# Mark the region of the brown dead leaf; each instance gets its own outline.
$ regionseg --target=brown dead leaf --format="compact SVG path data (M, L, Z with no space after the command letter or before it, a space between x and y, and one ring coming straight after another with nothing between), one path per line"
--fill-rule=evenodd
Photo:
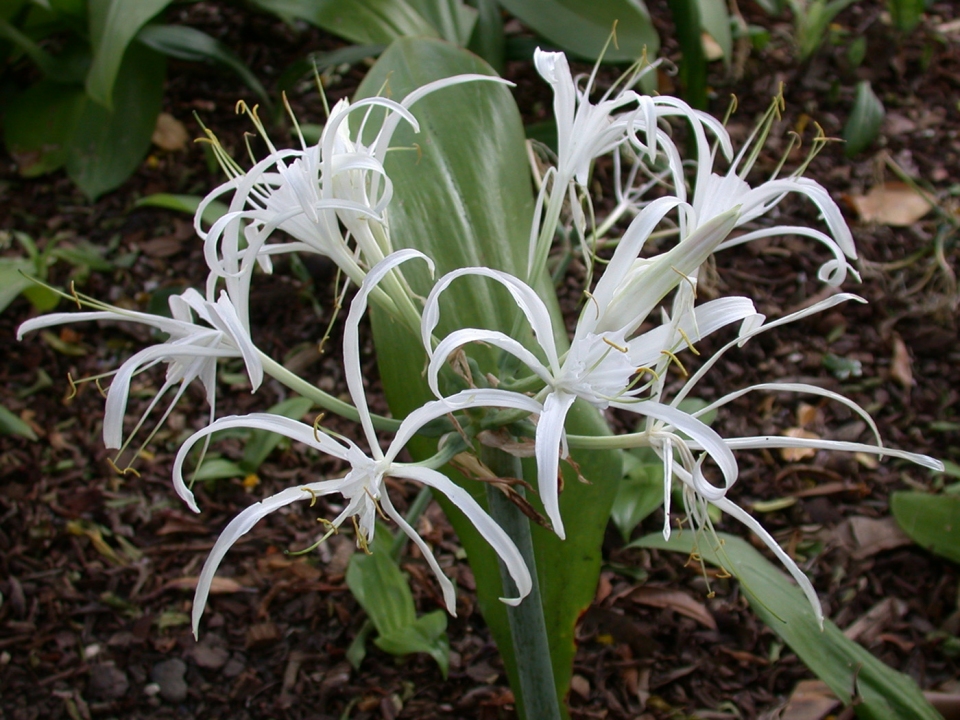
M215 576L212 581L210 587L210 595L234 593L249 590L236 581L230 578ZM171 580L164 585L163 589L195 590L198 582L198 577L190 576Z
M794 463L807 458L815 456L816 452L815 448L784 448L780 450L783 461ZM786 429L783 433L784 436L794 438L820 439L820 436L804 429L800 427Z
M818 407L802 402L798 404L797 415L797 424L801 427L806 427L817 422L818 416Z
M823 720L841 703L825 683L819 680L804 680L797 684L787 704L779 716L781 720Z
M668 588L650 587L640 587L633 591L629 596L632 601L646 606L671 609L698 622L708 628L713 630L717 629L716 621L704 605L682 591Z
M863 222L876 223L897 227L909 226L927 214L933 207L927 200L905 183L891 181L875 187L865 195L857 196L847 196L847 200L855 209Z
M162 112L158 115L151 141L163 150L176 151L184 149L189 139L189 135L183 123L176 119L168 113Z
M844 635L851 640L859 641L867 645L872 644L878 637L893 621L903 617L908 609L906 602L898 598L888 597L878 603L844 630Z
M901 530L894 517L888 517L881 519L875 519L859 516L853 516L847 521L857 547L851 555L856 559L861 559L872 556L883 551L911 544L914 542Z
M897 334L893 338L893 353L891 363L890 374L899 384L905 388L910 388L914 383L912 368L912 362L910 354L903 340Z

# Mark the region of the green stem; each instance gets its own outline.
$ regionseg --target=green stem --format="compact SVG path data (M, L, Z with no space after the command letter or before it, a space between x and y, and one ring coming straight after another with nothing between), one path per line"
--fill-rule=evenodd
M309 399L324 409L351 420L359 422L359 414L354 406L335 397L321 390L287 369L263 352L258 352L265 372L292 390ZM373 422L375 428L382 431L395 432L400 426L400 421L371 413Z
M529 520L501 491L492 485L488 485L487 496L491 515L517 545L533 579L533 586L529 595L516 607L506 607L510 627L525 717L529 720L560 720L561 716L537 575L532 538ZM523 477L519 459L500 450L483 446L481 450L481 461L499 477ZM516 588L505 566L501 561L500 571L506 597L516 594ZM523 490L519 486L515 489L522 494Z

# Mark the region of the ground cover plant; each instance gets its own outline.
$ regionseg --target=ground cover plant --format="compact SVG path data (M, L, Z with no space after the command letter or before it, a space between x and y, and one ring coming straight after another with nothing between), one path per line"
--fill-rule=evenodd
M732 529L731 517L748 524L807 592L798 612L807 613L816 627L820 595L796 562L836 552L838 535L817 533L808 523L799 533L787 515L794 507L828 528L839 523L822 503L807 511L804 498L816 497L819 485L828 489L820 497L862 492L843 477L868 472L884 474L867 455L833 466L824 454L804 463L808 451L846 449L877 453L859 439L872 421L835 391L877 361L844 345L851 328L839 313L844 300L853 298L828 289L852 272L855 251L837 202L819 184L801 180L793 169L807 164L785 144L765 152L769 129L782 128L780 100L730 130L678 101L631 96L627 81L598 102L604 88L591 95L594 79L574 81L561 54L542 52L535 59L536 74L521 75L520 97L543 80L554 93L543 98L558 117L556 166L545 150L536 159L541 202L521 189L528 173L518 121L503 122L511 96L464 53L432 42L399 43L368 74L349 106L334 104L320 145L285 151L279 142L252 149L256 163L234 166L220 153L232 179L207 199L225 201L227 213L211 226L198 221L209 267L205 296L203 276L185 261L151 309L169 305L171 320L137 311L121 292L66 292L69 302L89 302L99 294L120 309L96 305L94 313L41 317L20 327L30 333L67 322L118 317L155 327L167 336L137 333L149 350L126 352L121 344L96 354L100 359L75 379L123 366L107 393L107 413L101 430L108 446L123 447L125 438L137 437L134 425L122 425L123 406L140 404L136 417L151 407L160 387L133 375L143 364L164 359L172 370L165 379L172 393L195 377L203 381L205 396L186 393L151 440L133 470L96 485L77 506L65 509L58 493L45 493L46 511L61 519L34 536L51 547L65 540L100 557L81 564L93 577L114 578L95 598L100 607L124 612L142 637L117 631L103 649L98 642L72 649L69 630L44 641L55 641L60 656L36 652L28 661L42 669L43 663L83 660L65 675L49 673L59 713L91 713L154 705L158 714L179 702L188 712L205 713L206 703L230 703L228 696L202 698L197 706L188 681L211 682L200 668L222 669L237 678L234 695L244 701L251 666L270 667L271 651L282 654L280 693L245 712L303 712L299 699L313 691L331 714L508 714L512 707L541 718L532 703L569 702L571 713L755 713L764 689L741 678L738 697L720 683L701 695L702 679L682 662L677 650L695 622L715 634L722 631L715 617L746 616L735 587L724 580L731 572L743 581L743 596L753 601L761 593L757 611L775 630L788 602L777 608L762 597L762 588L738 569L743 555L728 541L727 563L712 526ZM467 648L454 625L447 635L430 597L459 612L457 624L476 616L474 602L485 612L486 626L494 633L514 692L477 684L473 706L436 701L425 712L417 690L403 691L404 674L370 653L363 659L363 628L351 623L343 579L370 614L383 652L409 652L412 636L436 659L439 672L476 683L483 665L497 668L492 645ZM250 472L238 484L215 483L214 476L194 495L181 481L179 491L189 501L212 506L224 519L238 515L215 545L208 525L145 496L164 473L142 473L147 464L165 465L179 478L191 445L204 445L211 431L240 429L246 434L212 443L211 451L226 449L229 458L232 443L250 450L253 431L275 430L331 456L331 461L296 446L284 449L280 468L246 450L233 464ZM750 414L725 412L708 424L709 411L730 404L734 407L756 407L751 394L732 390L713 377L712 365L744 374L744 365L726 358L756 345L778 318L808 322L818 308L830 310L820 327L827 327L806 365L815 369L821 362L832 378L825 386L795 374L766 374L801 361L809 338L803 332L779 342L792 349L767 358L771 345L761 347L759 364L737 388L755 388L773 398L760 405L768 419L755 422ZM826 677L844 703L856 704L863 712L932 713L908 680L895 681L860 662L846 666L849 678ZM499 525L524 528L511 497L547 527L534 527L531 542L543 595L544 627L552 653L530 649L497 597L525 596L534 587L522 538L505 536ZM194 559L184 568L183 557L166 558L169 582L153 581L145 572L144 539L126 530L129 524L163 523L156 534L199 533L212 539L204 548L185 544ZM11 647L23 642L57 596L34 594L46 575L28 574L27 585L15 573L7 591ZM682 558L696 561L685 582L707 582L698 599L650 576L673 566L668 556L648 549L668 542L671 516L682 506L698 531L669 542L683 545L692 539ZM937 233L914 262L931 270L923 286L931 292L928 313L949 307L949 214L940 213ZM406 584L394 565L356 564L346 553L355 544L375 552L369 558L397 557L406 535L420 548L402 566L413 581L396 614L377 616L373 573L402 595ZM284 383L328 410L321 420L312 411L306 424L261 414L243 415L273 405L222 388L264 387L277 400ZM790 304L754 284L729 292L740 263L800 262L802 276L795 270L783 274L797 283ZM401 519L417 516L423 503L397 480L412 479L439 489L464 512L470 524L448 512L458 530L454 537L440 514L428 510L411 528ZM306 321L290 319L304 343L297 354L281 352L290 342L278 336L281 311L297 316L289 289L335 286L335 291L304 292L304 307L322 307ZM483 488L472 498L435 471L452 459L463 474L484 478L528 479L527 503L518 497L516 483ZM801 214L785 225L792 236L811 235L830 251L826 255L809 252L809 243L770 244L767 238L785 224L739 226L785 207ZM515 644L525 659L552 655L558 693L542 693L544 685L518 671L507 648ZM438 200L423 169L436 166L480 168L482 178L458 179L458 193ZM190 235L189 226L155 244L140 238L151 253L121 256L118 268L126 269L172 256ZM949 665L950 617L924 635L923 660L932 667ZM396 677L396 690L340 692L347 666L330 664L340 656L377 682ZM214 640L189 646L186 609L192 607L194 628L204 610L204 592L212 592ZM286 261L283 252L321 249L360 292L342 296L331 265ZM264 582L273 587L258 607L262 619L242 627L231 618L242 611L245 587ZM92 332L47 334L44 341L67 359L88 352L81 341L91 342ZM379 375L401 425L387 417L375 383L365 388L363 378L373 378L374 347L390 349ZM310 548L320 535L327 541L311 551L327 561L283 555L247 543L268 529L281 550ZM326 346L332 361L322 360L324 377L314 388L290 374L317 361L316 339L328 335ZM636 606L662 607L663 617L675 618L673 630L659 636L636 621ZM727 239L755 239L761 250L739 254L728 274L722 258L737 251L722 251L716 261L700 268ZM794 534L771 536L740 506L746 498L755 513L783 513L784 527ZM752 647L766 647L756 658L773 668L791 667L771 659L788 650L758 629ZM95 472L83 460L60 460L56 488ZM623 147L609 160L597 160L592 193L601 180L615 181L614 201L586 193L593 158ZM629 538L653 532L625 549L604 537L611 506L621 509L616 525ZM853 633L851 595L829 596L828 613ZM590 477L618 479L625 461L612 445L631 448L632 461L625 463L635 493L621 499L617 482L600 483ZM560 318L544 271L549 270L559 287L573 348L564 355ZM156 662L120 667L110 653L151 646ZM889 377L908 388L906 344L894 342ZM472 118L477 130L464 141L462 120L443 108L487 107ZM646 517L621 506L651 497L651 486L664 509ZM626 414L606 413L616 433L605 438L587 406L607 411L612 404ZM585 672L582 657L617 658L616 671ZM376 528L377 514L392 518L403 530L379 553L376 550L391 528ZM787 462L764 501L754 499L771 467ZM922 435L905 436L896 421L881 424L900 449ZM256 520L291 503L310 505L310 510L270 517L248 535ZM237 576L231 557L238 551L255 563L253 576ZM782 196L793 191L812 200L815 210L804 215ZM863 551L865 523L850 523L861 562L879 551ZM928 421L930 432L952 433L949 415L939 411ZM486 144L518 148L500 160L477 164L476 158L491 158ZM759 461L735 460L732 451L751 447L767 447ZM277 270L292 268L297 284L258 273L275 262ZM283 601L291 634L284 637L270 605ZM358 128L365 106L388 110L396 122L372 116ZM24 398L44 395L42 376L22 385ZM934 482L906 466L898 467L900 481ZM328 309L341 298L340 323L331 323L320 300L325 294ZM97 404L88 384L65 401ZM91 579L57 572L48 575L89 589ZM331 534L336 525L357 512L349 537ZM284 296L286 308L256 300L265 290ZM451 564L460 546L466 548L473 571ZM844 422L842 436L826 437L827 417ZM43 435L50 432L29 413L18 419ZM132 591L119 590L124 573L140 572ZM816 656L780 636L812 668ZM498 554L516 587L500 586ZM806 565L822 586L827 561ZM806 391L814 405L786 399L781 393ZM707 404L680 405L694 386ZM370 335L363 322L368 298L376 314ZM159 605L147 612L130 600L144 595ZM337 213L335 222L316 235L323 212ZM124 469L131 453L100 457ZM408 132L417 122L431 130L430 141ZM244 639L245 651L232 650L223 633ZM487 662L464 661L464 652L445 653L445 642ZM357 436L357 419L367 441L362 449L344 438ZM933 597L945 598L951 590L949 572ZM766 182L747 175L756 166L775 176ZM729 344L709 336L732 324ZM178 588L199 590L194 601L174 596ZM720 563L720 574L708 572L695 559ZM907 611L889 602L883 612L905 618ZM861 503L851 501L845 512L862 519ZM669 135L657 115L676 116ZM649 690L682 688L666 700ZM937 462L901 452L899 455L931 467ZM709 599L717 584L735 595ZM311 218L313 228L291 225L291 218ZM61 684L76 677L89 680L85 688ZM329 179L329 184L298 183L298 177ZM886 308L895 322L911 309ZM237 358L218 373L216 357ZM57 432L85 426L68 418ZM949 407L949 389L931 390ZM429 84L461 71L456 83ZM643 260L622 261L637 256L640 246L650 242ZM670 480L687 489L674 500ZM468 197L461 213L443 211ZM384 152L392 132L399 151ZM439 265L432 278L415 268ZM521 471L514 458L534 454ZM493 141L483 129L490 123L499 133ZM302 649L291 652L291 638L302 638ZM484 265L468 260L481 247ZM574 131L595 126L603 137ZM379 449L380 434L398 432ZM98 427L83 442L93 449ZM113 520L91 507L100 505L113 513ZM601 571L601 544L606 548L606 570ZM418 250L400 248L414 236ZM557 482L557 467L565 468L563 487ZM451 574L460 582L459 596L454 596ZM456 151L474 161L457 165ZM808 482L814 476L834 481L817 485ZM778 485L799 482L786 495ZM214 576L222 559L227 577ZM294 238L293 246L276 229L286 230ZM798 413L782 424L788 406ZM488 212L511 202L509 212ZM489 515L479 504L489 494ZM305 463L315 481L301 475ZM322 193L305 203L303 193ZM305 665L318 664L312 679ZM681 153L696 162L680 164ZM781 156L796 163L780 167ZM449 237L465 241L451 248ZM283 357L286 369L269 356ZM843 587L844 575L832 576Z

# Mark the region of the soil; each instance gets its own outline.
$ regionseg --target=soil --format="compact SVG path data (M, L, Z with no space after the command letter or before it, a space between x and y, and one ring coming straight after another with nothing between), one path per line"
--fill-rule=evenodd
M103 400L92 382L70 393L67 380L106 372L151 340L149 333L117 324L77 325L15 343L16 327L36 311L21 297L0 316L6 359L0 366L0 402L32 426L40 440L0 435L0 718L514 718L512 694L472 593L472 577L451 528L433 505L419 527L459 586L458 616L449 620L451 663L448 680L425 654L396 659L370 643L358 670L345 654L365 620L343 579L353 540L334 536L318 556L293 558L283 550L307 546L316 532L315 514L296 512L264 520L230 552L199 645L190 634L190 582L225 523L248 504L308 473L334 473L343 468L295 446L281 445L252 478L210 482L201 489L203 515L192 515L172 493L169 477L175 449L207 413L198 387L191 388L150 443L133 476L114 473L101 439ZM886 444L960 463L956 264L960 166L960 7L949 1L932 3L918 29L904 36L891 29L881 2L870 0L843 11L812 61L796 63L789 18L772 19L751 2L742 7L747 23L768 28L771 42L740 57L729 70L713 64L710 111L722 117L732 93L740 102L730 132L741 141L782 83L787 106L774 136L818 122L830 137L841 136L858 80L869 80L888 111L881 138L852 160L830 143L806 171L849 207L863 282L848 288L867 299L756 340L723 363L700 386L706 400L730 388L774 378L809 381L842 393L872 412ZM896 461L877 464L840 453L804 457L744 453L734 500L749 508L765 501L786 500L758 516L812 577L828 616L889 665L913 677L923 690L960 695L958 567L898 536L887 505L891 491L936 488L957 480ZM618 532L609 531L598 599L581 623L570 709L573 718L741 718L798 717L799 697L783 710L809 671L752 615L735 582L716 581L709 598L700 570L667 553L626 550ZM90 204L61 173L30 180L19 178L12 158L0 157L0 230L26 232L40 244L89 245L102 249L113 268L99 273L56 262L49 281L109 302L143 310L182 287L202 287L206 269L187 216L135 205L138 199L159 192L203 195L222 180L199 144L176 150L155 149L123 187ZM344 385L335 357L310 351L327 326L333 295L330 268L312 267L257 279L253 299L257 344L277 359L296 355L304 376L337 393ZM343 42L308 27L292 27L219 1L173 6L168 20L196 26L227 43L277 93L286 70L309 53L341 47ZM719 254L712 282L715 292L749 295L772 318L824 292L816 271L825 259L810 242L784 238ZM234 76L211 66L170 62L164 109L199 137L198 117L240 158L249 122L233 112L237 98L254 99ZM859 439L864 427L842 406L787 396L745 396L715 421L720 434L781 433L795 427L835 439ZM903 228L861 219L850 204L870 189L898 177L895 168L922 185L937 207ZM526 120L546 120L551 94L526 62L510 62L507 69ZM262 409L288 396L273 382L254 397L229 375L221 376L218 415ZM410 553L404 560L420 613L438 608L438 590L422 558ZM322 108L309 73L285 88L301 121L321 122ZM326 78L329 101L352 94L365 69L362 64ZM134 386L130 418L142 411L163 380L147 372ZM679 58L664 3L651 4L669 58ZM816 220L810 205L786 200L779 222L801 224ZM758 178L777 165L786 141L773 139L754 170ZM823 361L829 355L859 363L859 374L841 380ZM402 512L418 490L398 483L390 491ZM233 438L217 446L223 456L240 458L243 439ZM863 62L852 64L848 50L852 38L865 38ZM324 427L354 434L350 423L329 416ZM656 532L663 516L653 515L634 534ZM270 125L276 140L286 133L282 119ZM729 520L719 529L744 534ZM793 168L806 150L788 156Z

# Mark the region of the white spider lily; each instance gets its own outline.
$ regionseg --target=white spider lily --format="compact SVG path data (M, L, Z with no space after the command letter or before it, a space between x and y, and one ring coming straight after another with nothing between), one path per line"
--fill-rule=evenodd
M418 133L421 127L409 108L424 96L451 85L482 80L507 83L499 78L475 74L465 74L435 81L415 90L400 102L381 97L363 99L352 104L344 98L334 106L317 145L308 147L297 125L301 148L278 150L268 138L254 111L249 112L271 153L245 173L214 141L214 147L230 179L207 195L196 212L195 228L205 243L206 260L212 271L208 282L213 286L223 277L232 298L243 308L249 293L250 278L256 263L269 272L271 255L296 251L316 253L329 257L353 283L361 284L366 271L392 251L385 212L392 196L392 185L383 165L391 138L401 120L406 122ZM363 123L353 141L347 124L351 113L368 113L375 108L383 108L385 115L379 131L369 145L363 143ZM225 195L232 195L227 212L206 232L199 221L207 205ZM292 241L267 243L278 229L291 237Z
M161 362L168 364L164 383L138 422L131 436L136 433L167 391L175 385L180 385L157 425L158 430L192 380L199 378L204 387L213 421L216 401L216 366L219 358L242 358L254 392L263 381L263 368L258 351L240 320L238 312L224 291L216 302L207 301L195 289L189 289L180 295L171 296L168 300L172 318L124 309L93 301L86 301L102 310L71 313L56 313L26 321L18 328L18 340L26 333L42 328L68 323L99 320L134 322L152 327L169 336L163 343L141 350L125 361L115 373L107 393L103 431L104 443L108 449L123 449L123 422L133 376ZM197 319L207 324L198 324Z
M206 561L198 581L193 609L193 627L196 634L216 570L230 547L262 518L280 508L296 502L334 494L342 496L347 502L346 507L327 525L333 531L349 518L354 518L358 545L365 549L373 541L377 514L382 514L395 521L406 535L419 547L441 586L447 611L455 615L455 591L452 583L443 572L426 543L396 510L386 492L385 479L389 477L413 480L440 491L472 521L479 532L497 552L517 586L518 598L502 598L505 603L516 605L531 591L532 580L524 561L512 540L469 494L438 471L421 464L399 462L395 459L407 443L424 425L453 411L475 406L477 402L470 392L442 401L433 401L413 412L404 420L386 451L381 449L365 398L359 355L359 322L366 308L369 294L380 280L399 264L414 257L433 262L415 250L403 250L389 256L368 273L352 303L346 324L344 340L345 375L350 395L357 409L370 451L369 457L351 441L297 421L269 414L223 418L192 436L179 451L173 469L175 489L193 511L200 512L192 493L183 481L182 468L189 450L201 439L219 430L238 427L263 429L284 435L349 463L350 469L343 478L309 482L282 491L246 509L230 522L219 538Z
M656 304L702 262L735 219L734 213L713 223L650 265L642 283L630 271L630 254L635 252L646 225L655 225L659 218L679 201L662 200L647 207L636 220L637 238L625 238L614 257L605 274L582 314L570 350L561 358L556 346L549 310L533 289L508 273L481 267L458 269L439 279L426 302L422 322L422 339L426 348L431 348L431 337L439 321L439 297L452 281L466 275L484 276L499 282L508 290L530 324L541 352L540 356L500 331L472 328L455 330L440 341L432 352L427 374L431 390L440 397L439 371L456 349L469 342L485 342L515 356L547 386L533 401L534 412L539 415L535 443L538 471L538 489L546 513L559 537L565 536L559 505L558 475L560 458L568 455L564 431L565 419L577 397L602 410L613 405L652 418L700 440L724 471L725 488L715 490L703 477L697 462L688 462L695 489L704 496L720 497L736 479L737 471L733 455L715 432L698 420L654 400L638 399L648 386L635 387L644 371L657 375L648 365L700 338L728 324L757 318L756 309L747 298L732 298L707 303L679 319L669 332L659 329L630 338ZM482 397L492 405L516 403L515 392L489 389Z

